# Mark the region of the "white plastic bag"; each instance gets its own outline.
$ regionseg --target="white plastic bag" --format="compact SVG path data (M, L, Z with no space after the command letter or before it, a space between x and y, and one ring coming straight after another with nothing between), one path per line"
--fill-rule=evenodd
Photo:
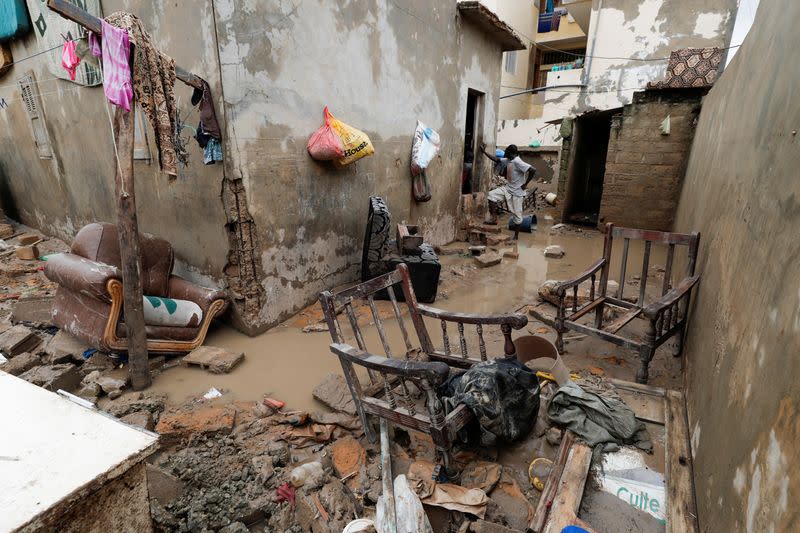
M438 153L440 148L440 139L439 134L419 121L418 120L412 146L411 169L412 176L417 176L423 172Z

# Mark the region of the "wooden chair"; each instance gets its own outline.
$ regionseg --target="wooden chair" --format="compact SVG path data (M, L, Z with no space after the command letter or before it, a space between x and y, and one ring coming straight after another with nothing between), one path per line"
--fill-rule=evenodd
M609 222L606 226L603 257L574 279L557 283L554 289L559 302L555 323L558 351L563 352L563 333L570 330L597 337L638 352L641 363L636 378L639 383L648 383L648 367L657 348L674 335L677 342L672 355L681 356L691 291L700 278L694 274L700 236L697 232L686 234L616 227ZM635 304L623 299L629 245L632 239L644 240L644 251L638 298ZM668 245L663 284L660 291L662 296L645 306L645 298L651 248L653 243ZM616 295L606 294L614 238L624 238L618 289ZM649 322L643 341L638 341L618 334L620 329L637 317L643 317ZM685 246L687 250L687 263L685 277L673 287L672 282L672 272L676 246ZM622 308L624 313L613 321L603 325L603 308L608 305ZM587 281L591 282L588 301L583 305L579 305L578 292L579 285ZM594 326L579 324L577 319L595 311ZM567 315L569 306L565 305L565 296L571 288L573 298L571 313ZM595 286L599 271L599 287Z
M429 434L443 460L445 468L449 470L449 452L457 433L473 416L463 404L446 414L437 389L448 377L452 368L465 369L478 362L488 360L483 326L499 326L504 336L504 356L515 357L516 350L511 335L512 329L522 329L527 323L527 317L519 314L482 315L450 312L419 304L412 288L408 267L401 263L395 270L350 288L336 292L324 291L319 298L333 342L329 349L338 356L365 432L370 441L375 442L375 434L368 422L367 415L375 415L395 424ZM403 345L397 353L392 350L384 323L374 301L375 294L384 289L388 292L392 310L403 340ZM353 303L359 300L366 301L382 345L384 356L368 351ZM424 322L424 317L440 320L442 332L442 350L435 347ZM465 325L474 325L478 340L478 358L469 355ZM410 391L412 384L424 394L425 408L419 412ZM405 305L417 338L416 346L412 340L400 306ZM453 350L447 324L455 324L458 334L458 350ZM364 367L369 378L369 384L362 384L355 370L355 366ZM341 313L347 316L350 332L347 339L339 319ZM406 301L399 303L394 292L399 283Z

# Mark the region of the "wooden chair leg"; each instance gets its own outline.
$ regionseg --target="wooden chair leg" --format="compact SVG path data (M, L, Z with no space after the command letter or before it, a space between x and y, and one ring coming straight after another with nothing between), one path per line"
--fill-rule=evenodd
M674 344L672 348L672 355L675 357L679 357L682 355L684 342L685 332L685 323L675 334Z
M638 383L645 384L648 382L649 376L649 364L653 357L655 352L655 346L656 325L655 321L651 320L648 325L643 345L639 349L639 355L641 363L640 369L637 371L636 380Z
M562 354L564 353L563 332L562 329L557 326L556 329L557 334L556 343L556 347L559 353Z

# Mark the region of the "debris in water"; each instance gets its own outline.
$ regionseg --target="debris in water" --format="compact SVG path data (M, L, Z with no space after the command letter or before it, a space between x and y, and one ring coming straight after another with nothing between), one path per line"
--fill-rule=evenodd
M211 387L203 396L204 399L212 399L220 397L224 394L214 387Z

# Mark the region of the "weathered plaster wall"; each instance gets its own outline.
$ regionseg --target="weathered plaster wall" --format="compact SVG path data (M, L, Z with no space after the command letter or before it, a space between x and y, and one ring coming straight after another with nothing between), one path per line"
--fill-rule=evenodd
M461 176L466 100L469 87L485 93L482 103L483 137L492 145L501 67L499 46L458 16L455 2L418 0L405 2L357 1L334 3L310 0L300 3L215 1L230 157L225 169L243 182L259 236L264 301L254 326L270 326L314 299L319 291L356 278L370 194L385 196L395 221L412 220L420 224L428 241L439 244L453 239ZM368 133L377 153L342 170L310 159L305 150L308 135L320 126L325 104L340 119ZM411 139L417 118L438 131L442 139L442 153L428 171L434 199L419 205L412 200L409 167Z
M503 54L503 60L500 95L512 94L528 88L529 69L532 68L531 57L532 44L530 40L536 35L538 20L539 0L501 0L486 4L503 20L512 25L528 48L514 52L507 52ZM502 119L522 117L526 115L531 97L525 94L500 100L497 118ZM516 67L513 73L505 70L506 57L510 53L514 53L516 57Z
M753 26L738 53L704 101L676 220L676 229L702 231L698 269L702 276L692 315L686 350L686 382L698 509L702 531L797 531L800 526L800 475L795 467L800 461L800 275L800 182L797 171L800 160L797 134L800 117L797 81L800 77L800 64L793 59L800 42L795 26L800 16L800 3L762 0Z
M498 144L527 144L535 138L550 145L551 139L544 139L537 130L543 128L547 121L592 110L606 110L619 107L632 101L632 93L646 86L647 82L662 79L666 71L667 61L650 59L667 58L672 50L690 47L725 47L729 42L737 6L736 0L594 0L587 40L587 58L583 70L586 89L568 88L547 91L542 116L534 119L509 121L500 124L498 130Z
M82 226L93 221L115 221L114 182L114 151L109 117L104 108L105 99L102 87L86 88L54 77L40 58L33 58L14 65L0 80L0 97L6 100L8 107L0 109L0 180L6 212L47 233L69 241ZM208 285L220 285L228 247L224 213L219 198L222 180L222 166L203 166L202 152L193 140L189 144L190 164L173 182L159 172L153 136L149 134L152 163L136 162L135 169L139 230L163 236L174 245L180 273ZM213 13L209 4L187 6L163 1L124 0L103 0L104 14L124 9L138 14L160 47L182 66L204 77L216 93L220 89L213 26ZM54 152L52 161L38 158L28 117L16 81L28 71L32 71L36 78ZM10 43L15 61L41 51L32 32ZM179 82L175 92L182 111L189 112L191 91ZM183 28L194 28L190 36Z

